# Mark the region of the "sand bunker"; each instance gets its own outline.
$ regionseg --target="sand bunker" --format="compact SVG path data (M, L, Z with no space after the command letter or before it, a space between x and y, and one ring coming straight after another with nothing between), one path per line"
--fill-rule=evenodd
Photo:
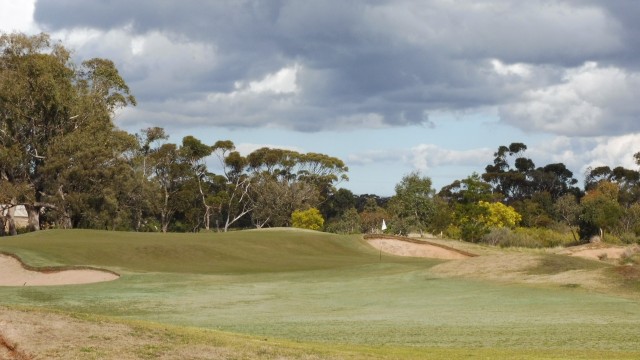
M399 256L420 257L443 259L464 259L469 257L469 256L457 251L448 249L427 243L412 242L398 239L382 238L371 238L366 241L374 247L384 252Z
M42 271L37 271L26 269L19 260L11 256L0 254L0 286L46 286L59 285L84 284L116 280L120 277L115 273L93 269L52 270Z

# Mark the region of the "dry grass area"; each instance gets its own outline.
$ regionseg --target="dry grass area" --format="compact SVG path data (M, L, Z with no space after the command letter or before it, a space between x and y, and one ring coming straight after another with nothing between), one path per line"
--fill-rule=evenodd
M590 269L561 269L557 271L539 272L534 270L545 266L546 255L528 254L521 254L488 255L457 261L452 261L437 265L431 269L433 273L445 277L464 277L514 283L543 284L556 284L564 286L579 287L591 290L602 291L610 290L611 286L610 279L605 273L605 268L597 267Z
M44 359L140 359L136 354L147 352L153 349L162 349L166 344L163 338L148 335L138 336L135 329L130 326L107 323L96 323L84 321L67 316L49 313L0 309L0 331L5 339L9 342L16 345L18 350L30 357ZM182 353L184 349L177 348L170 350L175 357Z
M640 252L638 245L628 246L616 246L600 243L583 245L569 248L540 250L530 249L502 249L432 237L428 237L428 242L481 255L477 257L468 257L432 246L396 240L369 240L369 243L383 251L402 256L426 257L453 260L432 267L431 272L441 277L461 277L513 283L540 284L556 284L562 286L575 287L602 292L629 293L620 287L619 283L612 280L608 265L616 265L626 256Z
M117 360L144 359L249 359L255 358L274 359L316 359L335 358L308 354L276 342L263 339L244 338L239 335L230 336L199 329L177 328L155 324L138 325L92 319L85 320L67 315L30 310L26 311L0 308L0 359L7 360L62 359L112 359Z

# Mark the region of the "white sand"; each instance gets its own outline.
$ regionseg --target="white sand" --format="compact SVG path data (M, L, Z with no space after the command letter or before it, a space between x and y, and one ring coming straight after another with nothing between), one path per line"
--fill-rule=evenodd
M81 284L109 281L119 279L118 275L105 271L82 269L84 270L65 270L53 272L42 272L29 270L25 269L19 261L12 257L0 254L0 286L45 286L58 285Z

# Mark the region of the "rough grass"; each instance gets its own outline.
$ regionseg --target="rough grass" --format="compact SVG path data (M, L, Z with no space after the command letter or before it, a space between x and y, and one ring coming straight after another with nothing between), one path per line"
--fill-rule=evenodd
M135 336L168 338L135 347L135 358L157 358L184 349L183 341L205 353L207 344L223 343L223 358L356 358L574 358L640 358L640 303L636 300L554 285L549 287L452 278L435 274L431 268L442 261L381 256L357 237L290 231L247 232L226 234L172 235L76 231L44 232L0 240L0 250L15 252L32 265L92 265L117 270L124 275L117 281L90 285L22 288L0 288L0 304L58 310L90 322L135 322ZM529 271L548 274L591 268L595 262L550 254L548 261L534 266ZM97 343L82 345L83 358L109 358L110 350Z

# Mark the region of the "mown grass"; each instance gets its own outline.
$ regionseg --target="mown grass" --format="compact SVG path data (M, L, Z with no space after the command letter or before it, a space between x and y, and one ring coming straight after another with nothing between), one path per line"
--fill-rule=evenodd
M85 265L100 266L132 272L153 272L211 274L228 274L295 271L336 268L378 262L378 252L369 247L356 236L349 237L318 232L296 231L252 231L220 233L180 234L136 233L78 230L53 230L31 233L15 237L0 238L0 250L15 253L32 266L73 265ZM394 262L415 262L416 260L396 258Z
M89 265L106 267L123 273L118 281L90 285L23 288L0 288L0 303L55 309L74 314L88 314L169 325L177 332L210 334L209 330L221 330L231 338L267 339L298 354L329 354L338 358L460 358L472 357L499 358L640 358L640 303L634 300L568 288L529 286L437 277L430 273L430 267L441 261L383 256L356 237L292 231L242 232L227 234L171 235L76 231L46 232L0 240L0 250L14 252L33 265ZM550 254L549 259L531 272L554 274L558 272L598 266L596 262ZM230 336L227 332L246 334Z

